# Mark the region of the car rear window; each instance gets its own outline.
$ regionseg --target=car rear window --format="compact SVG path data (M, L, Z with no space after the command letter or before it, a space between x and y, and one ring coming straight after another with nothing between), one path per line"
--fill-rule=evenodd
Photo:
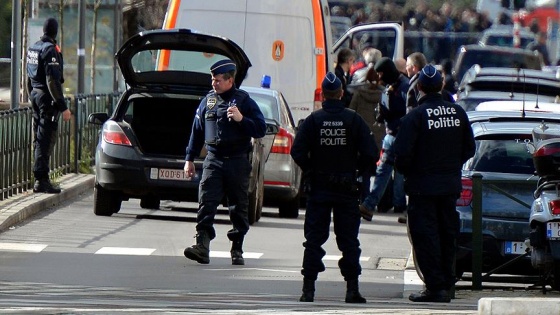
M271 96L262 94L250 93L251 98L256 102L262 112L264 117L270 119L275 119L276 121L280 121L279 118L278 107L275 98Z
M133 56L131 62L135 73L158 71L188 71L196 73L210 74L210 67L216 62L223 59L228 59L225 56L217 54L194 51L170 50L142 50Z
M534 174L534 168L532 156L527 149L526 142L531 135L522 135L508 138L476 140L476 152L471 162L467 167L470 170L484 172L494 172L520 174Z
M485 43L486 45L490 45L508 47L513 47L513 36L495 35L491 35L489 36L488 36ZM532 37L521 37L520 40L521 40L520 47L525 47L534 40L533 39Z

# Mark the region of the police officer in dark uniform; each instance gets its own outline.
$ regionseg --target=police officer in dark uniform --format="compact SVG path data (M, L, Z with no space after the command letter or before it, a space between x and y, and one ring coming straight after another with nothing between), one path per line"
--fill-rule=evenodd
M408 196L408 225L410 236L418 266L424 277L426 290L409 295L409 300L416 302L450 302L449 291L456 281L453 269L456 247L456 239L459 232L459 218L456 208L456 201L462 189L461 178L462 165L475 154L475 143L473 133L466 113L460 106L444 100L441 93L443 82L441 74L431 65L427 65L420 72L417 85L420 93L417 107L404 116L394 145L395 153L395 167L405 176L405 190Z
M365 174L378 158L378 150L368 125L361 116L354 111L346 108L341 98L343 93L341 81L332 73L328 72L322 83L322 92L324 99L321 109L310 114L303 122L295 138L291 152L293 159L301 168L305 175L305 185L308 196L304 227L304 251L302 275L304 276L303 291L300 302L313 302L316 281L319 273L326 270L322 260L326 252L321 247L328 240L332 213L337 244L342 253L342 257L338 263L342 275L347 283L347 290L345 299L346 303L366 303L359 291L358 280L361 270L359 259L361 252L358 236L361 217L358 207L359 187L356 179Z
M233 265L244 265L242 246L244 238L249 229L248 214L248 190L251 167L249 156L251 149L251 138L263 138L266 131L266 124L263 115L255 101L251 99L247 93L235 87L236 64L228 59L216 62L211 68L213 90L208 93L198 107L186 153L186 161L184 169L188 177L195 176L194 158L200 154L202 148L205 144L208 152L203 164L203 170L199 188L199 206L196 230L196 244L185 249L184 256L201 264L209 264L209 243L216 235L213 225L217 209L224 195L228 198L230 219L234 228L226 233L232 243L231 256Z
M49 179L49 161L56 138L59 116L61 112L64 121L68 121L71 117L71 113L65 102L61 85L63 81L63 60L61 52L55 40L58 32L58 24L55 18L48 18L45 22L43 28L44 36L27 50L27 68L29 97L33 108L34 154L34 165L33 169L35 180L33 192L60 193L60 189L52 185Z

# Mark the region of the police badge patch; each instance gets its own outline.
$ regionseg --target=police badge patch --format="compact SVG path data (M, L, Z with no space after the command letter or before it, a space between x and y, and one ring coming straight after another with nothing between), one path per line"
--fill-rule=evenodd
M216 105L217 101L216 97L209 97L207 98L207 102L206 104L207 108L211 110L215 105Z

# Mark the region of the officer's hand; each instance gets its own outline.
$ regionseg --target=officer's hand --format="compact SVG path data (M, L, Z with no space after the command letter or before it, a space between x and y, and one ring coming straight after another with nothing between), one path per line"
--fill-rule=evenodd
M70 110L68 109L66 110L62 113L62 117L64 121L69 121L71 118L71 114L72 114Z
M237 106L229 106L227 110L227 117L237 122L240 122L243 118L243 116L238 109Z
M189 178L194 176L195 174L195 167L193 162L191 161L186 161L185 166L184 164L184 169L185 173Z

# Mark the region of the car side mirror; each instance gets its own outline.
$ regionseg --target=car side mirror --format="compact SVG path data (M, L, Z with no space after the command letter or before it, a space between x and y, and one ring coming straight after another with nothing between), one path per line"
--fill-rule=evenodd
M279 132L280 128L279 124L276 120L272 119L265 118L266 128L266 135L275 135Z
M100 113L93 113L88 116L88 123L94 124L97 125L102 125L109 119L109 115L108 114L103 112L98 112Z

